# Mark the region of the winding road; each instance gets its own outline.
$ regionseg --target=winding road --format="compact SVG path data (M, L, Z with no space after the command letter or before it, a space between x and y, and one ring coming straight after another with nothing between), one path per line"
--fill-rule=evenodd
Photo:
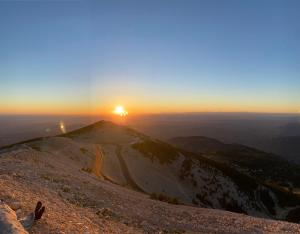
M122 146L118 145L116 145L116 152L115 150L118 160L119 160L122 172L126 180L128 185L133 189L140 192L146 193L134 180L131 176L128 168L125 161L122 156L121 152L122 148Z

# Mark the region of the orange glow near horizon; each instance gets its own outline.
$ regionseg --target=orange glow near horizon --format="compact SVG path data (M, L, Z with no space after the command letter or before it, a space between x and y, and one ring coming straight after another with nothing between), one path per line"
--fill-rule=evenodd
M267 100L262 100L259 102L245 102L241 100L224 100L212 99L214 100L197 99L189 100L189 98L177 100L149 100L136 97L130 99L125 97L114 100L106 100L96 99L92 102L68 101L66 100L62 102L49 100L44 101L40 99L30 100L15 100L11 101L5 100L0 100L0 114L5 114L52 115L102 115L127 116L130 109L130 116L149 114L179 113L198 112L245 112L268 113L289 113L300 114L299 110L294 103L288 104L279 101L275 103ZM116 105L120 101L125 102L127 107Z

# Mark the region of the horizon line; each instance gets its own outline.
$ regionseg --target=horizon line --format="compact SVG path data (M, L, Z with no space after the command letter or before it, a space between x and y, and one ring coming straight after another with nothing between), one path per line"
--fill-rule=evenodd
M300 115L300 111L296 112L262 112L242 111L195 111L191 112L159 112L139 113L141 114L134 113L130 114L125 118L129 118L132 116L138 116L157 115L172 115L185 114L189 115L200 114L255 114L278 115ZM85 117L92 116L90 117L105 116L114 116L113 114L109 113L90 114L86 113L69 113L71 114L65 113L0 113L0 116L76 116L81 117L79 116Z

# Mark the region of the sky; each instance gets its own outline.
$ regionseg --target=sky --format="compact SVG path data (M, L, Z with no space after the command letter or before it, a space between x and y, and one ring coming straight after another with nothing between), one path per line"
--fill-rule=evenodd
M210 0L165 0L137 1L125 0L79 1L75 0L57 1L38 0L32 1L0 1L0 114L98 114L111 112L116 105L124 105L129 113L218 112L257 112L300 113L300 0L254 0L250 1L234 0L220 1Z

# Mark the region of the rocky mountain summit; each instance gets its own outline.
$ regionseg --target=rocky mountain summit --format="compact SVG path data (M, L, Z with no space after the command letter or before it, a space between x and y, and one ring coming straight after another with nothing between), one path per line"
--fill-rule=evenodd
M221 163L147 136L132 129L105 121L101 121L88 126L59 136L39 138L0 148L0 197L10 205L16 206L19 214L25 213L32 209L37 200L42 200L47 208L43 219L32 228L32 233L239 233L243 232L264 233L300 233L300 224L271 220L276 219L299 222L300 199L293 194L279 189Z

